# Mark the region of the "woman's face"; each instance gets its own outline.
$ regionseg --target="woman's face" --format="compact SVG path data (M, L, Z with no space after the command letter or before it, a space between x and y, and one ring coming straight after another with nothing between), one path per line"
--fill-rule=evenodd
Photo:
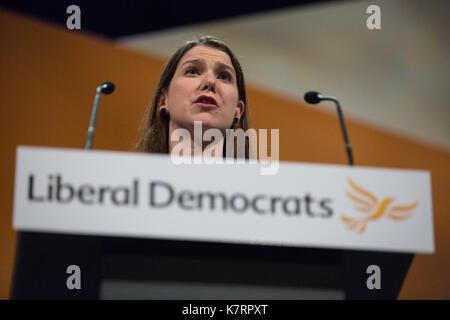
M228 54L220 50L205 46L197 46L187 51L179 62L177 68L167 91L164 91L161 97L159 108L166 108L170 114L170 125L172 129L182 128L191 129L195 121L202 121L204 128L215 128L224 130L230 127L235 117L240 118L244 110L244 103L239 100L236 78L236 74Z

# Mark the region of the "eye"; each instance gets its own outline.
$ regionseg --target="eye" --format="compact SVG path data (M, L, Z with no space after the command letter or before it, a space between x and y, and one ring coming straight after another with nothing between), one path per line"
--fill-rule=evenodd
M194 67L189 67L191 68L186 69L185 74L199 74L199 73L198 69Z
M232 77L230 73L226 72L222 72L219 74L219 78L224 80L231 81Z

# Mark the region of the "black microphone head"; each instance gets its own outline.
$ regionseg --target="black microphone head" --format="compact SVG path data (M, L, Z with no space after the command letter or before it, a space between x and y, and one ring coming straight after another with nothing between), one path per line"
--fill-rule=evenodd
M115 86L114 83L110 82L106 82L102 84L102 90L101 88L102 93L106 94L110 94L115 90Z
M320 102L321 100L319 97L320 94L318 92L312 91L310 91L306 93L305 92L304 99L307 103L314 104L316 104Z

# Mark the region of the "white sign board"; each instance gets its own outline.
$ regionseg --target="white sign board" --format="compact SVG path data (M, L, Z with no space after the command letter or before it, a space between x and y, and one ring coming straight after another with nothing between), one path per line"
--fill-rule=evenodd
M255 244L407 252L434 253L434 244L430 173L426 171L293 163L281 162L277 175L261 175L259 164L174 164L169 156L134 153L27 147L19 147L17 151L13 225L16 230L95 235Z

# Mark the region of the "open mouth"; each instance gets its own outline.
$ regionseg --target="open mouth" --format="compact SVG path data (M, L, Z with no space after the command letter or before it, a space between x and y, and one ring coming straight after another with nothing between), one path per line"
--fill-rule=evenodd
M205 95L201 95L203 96L198 97L196 101L194 103L198 104L204 107L218 107L216 100L213 98Z

